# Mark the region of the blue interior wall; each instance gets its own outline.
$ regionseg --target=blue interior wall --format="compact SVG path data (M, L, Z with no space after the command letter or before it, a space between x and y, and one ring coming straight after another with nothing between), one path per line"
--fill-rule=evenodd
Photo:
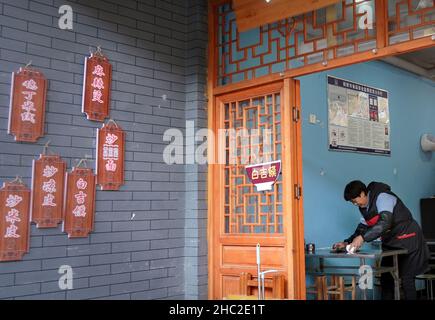
M375 61L300 77L303 122L302 127L303 153L304 199L305 238L307 243L314 242L318 248L328 246L337 241L341 241L353 232L360 218L357 208L343 200L343 189L350 180L358 179L368 183L373 180L385 182L391 185L393 191L402 199L412 212L416 220L420 222L419 199L435 194L435 155L422 152L420 148L420 138L423 133L435 133L435 83L421 78L382 62ZM391 156L384 156L332 151L328 150L327 74L389 91L389 100L391 131ZM316 114L319 121L315 126L308 121L310 114Z

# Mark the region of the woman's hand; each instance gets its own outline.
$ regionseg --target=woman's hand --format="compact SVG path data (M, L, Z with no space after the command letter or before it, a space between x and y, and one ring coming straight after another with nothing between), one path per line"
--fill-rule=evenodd
M355 251L359 250L362 246L364 242L364 238L360 235L356 237L355 237L351 244L350 243L351 248L355 248Z
M334 244L333 243L332 249L344 249L346 247L347 243L345 242L338 242Z

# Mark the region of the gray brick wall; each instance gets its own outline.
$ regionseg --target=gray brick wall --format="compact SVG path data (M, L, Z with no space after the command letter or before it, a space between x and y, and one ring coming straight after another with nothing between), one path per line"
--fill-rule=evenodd
M163 161L162 152L167 143L162 140L163 132L171 126L185 131L185 120L194 120L196 128L206 127L206 102L204 96L206 65L207 21L205 0L78 0L74 1L52 0L0 0L0 184L18 175L30 186L32 159L37 158L46 142L51 140L51 150L61 155L67 162L69 169L85 156L90 157L89 165L95 166L95 129L101 127L101 123L88 121L81 112L84 57L89 54L89 47L101 46L113 65L111 115L126 131L126 182L119 192L97 191L96 201L95 230L88 238L70 239L58 228L41 230L31 225L31 249L21 262L0 262L0 299L202 299L207 297L206 188L206 167L197 165L166 165ZM40 69L49 80L45 134L36 144L18 143L7 132L10 81L11 73L31 60L35 68ZM74 11L74 29L70 31L58 29L58 7L68 3ZM70 265L73 269L73 290L60 290L58 268L63 265Z
M207 235L206 184L206 165L190 164L185 166L185 174L183 178L186 191L185 201L186 207L184 225L186 230L184 251L185 261L185 276L184 291L188 299L207 299ZM207 1L195 0L190 0L189 5L187 41L190 45L186 53L187 62L186 67L186 120L195 121L195 129L207 128L207 103L205 95L207 59L206 55L207 37Z

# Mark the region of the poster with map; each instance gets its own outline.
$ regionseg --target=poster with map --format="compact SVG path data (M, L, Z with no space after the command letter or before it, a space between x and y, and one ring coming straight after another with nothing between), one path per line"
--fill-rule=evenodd
M388 100L388 92L384 90L371 87L335 77L328 76L328 114L329 148L331 150L370 153L374 154L391 155L390 142L390 124Z

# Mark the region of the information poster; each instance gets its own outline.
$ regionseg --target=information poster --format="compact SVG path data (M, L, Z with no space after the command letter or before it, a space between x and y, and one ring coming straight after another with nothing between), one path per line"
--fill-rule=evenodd
M391 155L390 142L390 125L389 116L388 95L387 91L367 86L342 79L328 76L328 111L329 149L331 150L359 152L386 155Z

